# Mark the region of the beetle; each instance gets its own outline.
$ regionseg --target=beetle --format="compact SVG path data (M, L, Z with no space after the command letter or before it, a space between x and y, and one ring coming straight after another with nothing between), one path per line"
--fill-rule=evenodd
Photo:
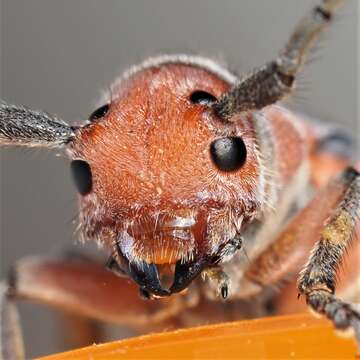
M210 59L184 55L162 56L150 59L126 72L113 86L111 99L95 111L83 126L71 126L49 114L3 103L0 109L0 145L64 147L71 161L71 170L79 195L81 233L84 239L95 240L111 252L107 270L90 259L60 259L26 258L15 264L8 283L2 290L3 326L11 330L12 300L24 298L44 302L87 316L140 328L148 327L162 329L164 325L185 326L211 321L229 320L243 316L254 317L269 313L268 305L282 304L279 311L292 301L267 290L286 278L292 280L311 254L298 280L298 291L313 310L330 318L338 329L354 329L359 339L360 316L354 305L335 296L336 273L341 260L353 237L358 220L360 203L360 174L350 163L348 156L333 150L332 143L339 140L276 103L291 94L296 84L296 78L314 41L330 22L342 0L328 0L319 4L301 21L277 58L240 79L228 70ZM351 251L352 275L342 281L345 300L359 300L346 293L349 287L358 291L357 249ZM14 351L14 337L2 339L2 351ZM323 188L305 207L304 201L317 186ZM339 170L340 174L326 185L327 180ZM222 298L228 302L215 301Z

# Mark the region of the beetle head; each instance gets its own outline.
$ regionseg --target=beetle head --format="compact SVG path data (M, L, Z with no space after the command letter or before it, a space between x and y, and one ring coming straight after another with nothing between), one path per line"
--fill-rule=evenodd
M94 113L86 126L78 129L69 149L74 174L81 196L81 229L85 238L97 239L114 250L119 267L137 282L144 291L160 296L164 296L183 290L204 269L229 257L240 246L236 239L242 225L255 216L262 204L262 183L260 179L260 159L257 151L256 136L251 114L242 114L237 121L225 122L215 115L210 105L231 87L234 77L207 60L202 64L199 58L185 60L178 56L177 60L165 59L133 69L114 85L110 102L105 104ZM169 269L173 277L168 288L163 285L163 274L169 273Z

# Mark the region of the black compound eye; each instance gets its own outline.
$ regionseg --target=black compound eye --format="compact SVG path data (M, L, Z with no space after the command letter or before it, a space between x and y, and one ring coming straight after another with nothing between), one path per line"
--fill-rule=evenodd
M109 104L105 104L97 109L89 116L89 120L92 121L99 119L105 116L109 109Z
M246 160L247 152L246 147L243 141L240 137L225 137L216 140L211 143L210 148L210 153L213 161L219 170L229 172L234 171L240 168L244 164Z
M217 101L216 97L213 95L205 91L197 90L199 91L194 91L190 96L190 101L195 104L208 105L212 104L212 103Z
M73 160L71 163L71 171L74 182L77 189L80 194L84 196L91 192L92 188L92 176L91 169L89 165L86 161L82 160Z

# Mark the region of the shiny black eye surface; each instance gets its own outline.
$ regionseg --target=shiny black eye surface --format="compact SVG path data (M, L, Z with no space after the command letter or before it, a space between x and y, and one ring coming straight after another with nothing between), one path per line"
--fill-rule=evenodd
M91 192L92 188L92 176L91 169L89 165L86 161L80 160L73 160L71 163L71 173L76 187L79 193L84 196Z
M89 116L89 120L92 121L102 118L104 116L105 116L109 109L109 104L105 104L97 109Z
M208 105L212 104L213 102L217 101L216 97L213 95L205 91L197 90L199 91L194 91L190 96L190 101L195 104Z
M214 163L218 169L227 172L235 171L236 170L243 166L246 160L247 152L246 147L243 141L240 137L226 137L215 140L211 143L210 147L210 151L211 157Z

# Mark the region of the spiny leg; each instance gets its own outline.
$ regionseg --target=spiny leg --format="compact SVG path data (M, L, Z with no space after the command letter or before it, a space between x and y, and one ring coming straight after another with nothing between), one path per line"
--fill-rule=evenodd
M347 302L360 303L360 225L359 223L355 232L356 237L353 239L353 243L351 247L351 252L349 252L338 276L336 287L337 296ZM275 295L275 297L272 302L277 314L291 314L305 311L308 307L306 303L297 297L298 293L297 285L298 281L295 277L281 285L281 291ZM302 262L305 263L306 259ZM310 250L308 252L309 255Z
M219 100L213 104L213 108L219 117L228 120L235 114L246 111L259 110L267 106L275 103L291 93L294 88L295 83L295 79L302 67L308 53L319 36L325 29L336 11L345 0L323 0L322 3L312 9L303 19L295 29L278 58L270 62L261 68L246 76L227 93L222 96Z
M348 168L342 175L329 183L326 188L322 189L315 197L287 226L275 242L256 259L247 270L240 286L245 297L255 295L265 288L277 285L285 279L291 280L304 262L310 250L322 235L330 233L335 244L341 246L332 250L327 246L328 252L316 256L316 262L312 261L308 264L315 264L315 267L309 267L305 269L313 269L312 273L305 270L302 276L304 287L302 291L309 300L313 293L318 294L317 289L322 295L324 288L328 303L338 304L330 306L326 309L316 308L333 319L337 326L344 325L344 321L340 324L340 315L346 314L350 319L349 325L358 330L358 314L353 306L336 299L333 294L335 289L335 274L337 267L354 231L358 217L360 205L360 174L352 168ZM331 223L335 224L340 221L338 216L348 219L347 227L339 229L337 234L331 233ZM358 254L350 254L352 262L351 269L357 271ZM324 274L330 276L331 282L326 282L318 289L318 283ZM343 286L350 283L343 279ZM316 296L314 296L313 306L320 305L315 304ZM324 229L324 223L330 219ZM309 278L316 279L309 283ZM338 233L339 239L335 238ZM314 285L311 290L310 284ZM354 280L352 276L350 280Z
M325 315L334 322L335 326L339 329L346 329L353 328L360 343L360 312L353 305L346 303L335 296L336 274L344 254L349 247L360 215L360 174L354 169L350 168L344 172L344 180L349 183L342 200L337 208L331 216L321 233L320 238L313 249L309 260L301 274L299 280L298 287L300 294L305 295L307 302L314 311Z
M330 182L327 186L320 190L312 200L301 210L297 213L276 238L249 266L240 284L241 292L244 296L249 296L254 295L259 292L265 287L277 285L285 280L290 280L297 275L299 271L307 259L309 253L316 242L319 238L324 223L338 205L348 184L342 177Z

